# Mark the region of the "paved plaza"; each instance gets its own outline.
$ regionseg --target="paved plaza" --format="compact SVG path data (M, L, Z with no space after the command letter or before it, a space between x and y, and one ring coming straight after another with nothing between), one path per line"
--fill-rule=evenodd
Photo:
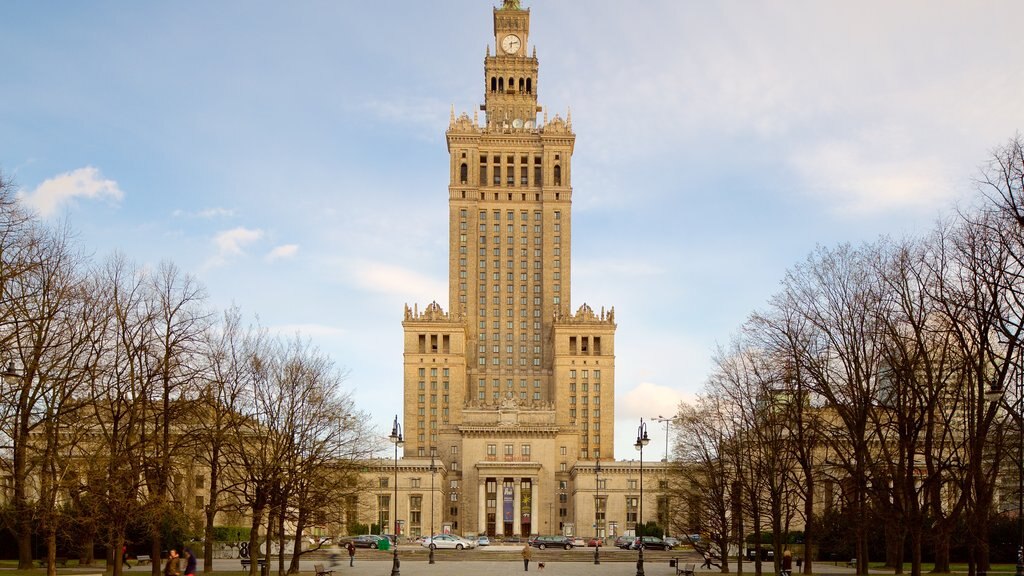
M451 556L455 551L438 551L435 564L429 564L426 551L421 549L399 549L401 576L521 576L524 572L519 547L497 546L490 549L467 551ZM537 576L635 576L637 553L610 549L601 552L601 565L593 564L593 548L584 550L562 551L546 551L534 550L529 572ZM312 576L315 564L323 564L335 573L331 576L391 576L392 559L389 553L359 549L357 553L354 567L349 567L347 556L339 559L332 568L330 560L322 559L303 560L300 565L302 576ZM644 571L646 576L676 576L676 570L669 565L669 558L675 556L682 562L700 564L699 556L690 551L646 553ZM854 574L852 569L827 563L815 563L815 574ZM238 559L218 559L213 562L215 571L239 571L241 567ZM149 573L150 567L133 564L133 568L125 572L138 574ZM697 569L695 573L710 576L722 573L717 569ZM764 573L772 576L771 565L766 563ZM745 564L745 573L752 574L752 564ZM544 570L539 569L538 562L544 562ZM731 565L731 572L735 574L735 565Z

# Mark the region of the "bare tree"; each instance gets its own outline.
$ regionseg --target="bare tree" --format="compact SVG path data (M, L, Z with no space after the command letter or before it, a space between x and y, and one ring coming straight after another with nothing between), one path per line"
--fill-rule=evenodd
M732 469L733 455L740 447L734 424L725 410L729 409L724 398L711 394L699 398L696 406L681 405L679 415L679 446L682 463L681 469L684 485L688 491L687 500L696 525L691 527L709 535L709 540L717 549L716 553L721 559L721 572L729 572L728 553L732 532L731 519L734 507L732 486L736 477Z

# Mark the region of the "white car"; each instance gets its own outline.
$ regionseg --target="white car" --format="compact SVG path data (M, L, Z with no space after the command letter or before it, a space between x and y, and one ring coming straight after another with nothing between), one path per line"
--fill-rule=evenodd
M475 542L464 539L460 537L448 534L440 534L429 538L425 538L420 545L432 549L443 549L447 548L460 550L465 549L470 549L476 546Z

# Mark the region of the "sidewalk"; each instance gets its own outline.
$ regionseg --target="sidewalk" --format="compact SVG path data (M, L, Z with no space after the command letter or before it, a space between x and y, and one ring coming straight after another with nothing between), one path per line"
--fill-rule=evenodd
M439 559L431 566L422 551L404 553L399 550L400 574L406 576L518 576L524 575L522 558L509 559L507 554L494 554L493 560L487 561L488 550L475 554L472 559ZM529 572L535 576L634 576L637 570L635 553L610 551L601 554L602 564L594 565L591 552L584 552L586 559L563 560L544 558L544 554L535 550ZM332 576L390 576L392 569L392 558L376 554L357 554L354 567L349 567L347 556L332 567L329 560L303 560L300 564L301 576L313 576L314 564L323 563L326 569L333 570ZM676 576L675 568L671 567L666 557L648 558L644 565L645 576ZM852 575L854 570L824 562L814 563L815 574L829 574ZM214 571L242 571L238 559L216 559L214 563ZM150 566L133 565L132 569L124 571L139 576L150 573ZM721 575L720 569L699 569L695 572L704 576ZM774 576L770 564L765 563L762 576ZM744 563L744 574L753 575L753 563ZM736 565L730 564L730 573L735 575ZM537 562L545 562L545 568L540 570ZM200 567L198 576L202 576L202 561Z

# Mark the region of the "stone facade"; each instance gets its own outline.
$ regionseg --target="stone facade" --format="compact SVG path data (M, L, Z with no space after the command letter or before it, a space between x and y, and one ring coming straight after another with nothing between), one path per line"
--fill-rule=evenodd
M404 457L422 458L434 453L446 469L444 524L459 532L507 536L567 532L577 511L571 500L574 469L582 463L613 459L615 363L615 311L571 306L572 157L575 139L569 114L552 118L538 105L539 69L535 48L529 49L530 12L511 1L493 10L494 54L488 45L484 62L484 116L452 113L446 136L450 158L449 203L449 290L447 311L435 301L424 308L406 306L404 321Z

